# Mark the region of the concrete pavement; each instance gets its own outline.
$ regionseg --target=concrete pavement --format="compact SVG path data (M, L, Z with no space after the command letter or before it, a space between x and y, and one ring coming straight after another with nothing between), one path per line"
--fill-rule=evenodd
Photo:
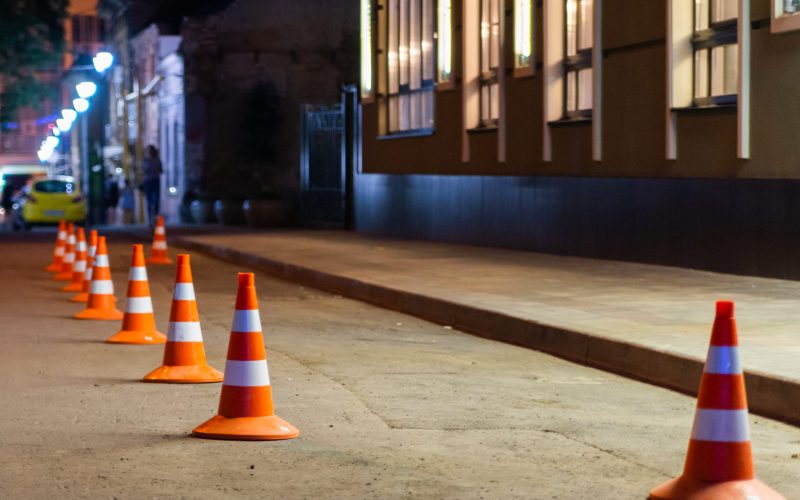
M263 269L278 277L289 279L491 338L528 347L695 395L708 343L716 298L736 300L742 352L752 411L798 424L800 415L800 282L730 275L650 265L557 256L527 252L423 242L374 239L347 232L282 231L257 233L190 235L173 238L176 244Z
M52 248L41 242L0 243L6 263L0 269L0 368L3 378L0 390L0 498L477 498L642 499L650 488L680 472L693 416L693 398L521 348L476 337L411 317L257 274L257 280L277 413L301 429L300 439L270 443L210 441L187 437L191 428L215 413L220 385L159 385L139 383L139 378L160 363L161 347L108 345L100 342L119 327L115 322L78 321L67 318L76 308L42 270ZM235 272L244 268L194 254L193 271L209 363L223 368L235 293ZM792 498L800 483L800 429L759 417L750 417L758 477ZM174 268L149 266L157 325L166 326ZM112 240L111 264L118 297L122 298L129 259L128 241Z

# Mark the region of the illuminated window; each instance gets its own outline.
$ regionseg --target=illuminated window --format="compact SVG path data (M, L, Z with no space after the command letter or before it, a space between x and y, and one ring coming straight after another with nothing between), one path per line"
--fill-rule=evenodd
M514 7L514 44L515 68L533 67L532 53L533 39L533 0L515 0Z
M433 45L435 27L434 0L388 0L388 49L387 53L388 109L388 129L389 133L432 128L434 123L434 83L435 63Z
M564 82L565 86L564 113L565 118L591 117L592 109L593 80L592 75L593 17L593 0L565 0L565 27Z
M694 0L694 30L692 38L694 72L693 103L697 106L728 104L736 103L737 99L738 57L737 34L738 0Z
M800 29L800 0L772 0L773 4L773 9L771 23L771 32L776 33Z
M480 116L481 126L488 127L496 126L499 115L499 99L498 68L500 63L501 51L500 26L501 12L501 0L481 0L480 25Z
M372 25L371 0L361 0L360 17L360 31L361 35L360 58L360 65L361 73L360 77L361 89L361 94L363 98L368 98L372 96L373 90L372 65Z
M451 0L439 0L437 6L437 31L435 35L437 39L437 56L438 60L437 71L437 78L438 82L450 82L452 77L452 4Z

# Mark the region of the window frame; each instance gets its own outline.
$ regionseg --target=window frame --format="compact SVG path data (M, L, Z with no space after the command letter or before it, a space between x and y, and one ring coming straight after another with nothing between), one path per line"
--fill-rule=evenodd
M487 39L489 43L488 52L489 56L488 70L483 72L484 55L483 38L481 34L481 25L483 21L484 7L487 3L491 5L492 0L479 0L478 27L479 40L478 61L478 108L479 124L478 129L495 129L499 126L500 108L500 82L499 73L502 66L503 48L502 17L504 15L503 0L496 0L498 8L497 19L498 34L497 39L497 66L491 67L492 38L491 34L492 24L489 25L489 35ZM492 105L491 92L492 86L496 86L497 97L497 118L492 118ZM489 116L484 118L484 100L483 93L485 86L489 95Z
M513 77L518 78L533 76L536 70L536 52L535 48L536 44L536 14L537 0L514 0L513 26L514 32L514 45L513 50L514 54ZM517 43L521 36L518 32L519 26L523 22L528 25L529 45L530 52L527 64L521 64L519 59L521 55ZM529 4L529 18L523 19L518 11L521 2L525 2Z
M593 69L594 29L594 18L592 22L592 47L580 49L581 15L580 0L575 0L576 6L575 31L575 55L569 55L568 31L567 27L568 19L569 0L563 0L563 57L562 61L563 71L563 93L562 114L564 120L585 119L590 119L593 113L594 101L589 109L581 109L579 105L580 99L580 89L579 74L581 70ZM569 110L569 82L571 72L575 75L574 87L575 95L575 110ZM594 0L590 8L594 9ZM594 82L590 81L591 88Z
M716 96L712 94L714 80L712 58L713 48L736 44L738 52L738 24L741 13L737 12L736 17L718 21L713 21L713 10L715 0L707 0L708 18L708 29L697 30L697 15L696 0L692 0L692 36L691 40L692 54L692 107L730 106L738 104L738 92ZM707 50L706 57L707 78L706 87L706 97L697 97L697 80L696 53L701 50ZM737 65L737 76L741 69Z
M390 88L390 65L389 54L391 53L390 36L392 16L390 6L392 0L386 0L384 4L386 11L386 28L383 36L386 49L385 57L385 65L386 90L382 95L384 104L386 108L384 128L385 132L384 137L397 137L427 135L432 134L435 129L435 110L438 68L438 46L436 37L438 22L438 2L434 0L396 0L398 8L397 20L398 56L397 68L398 74L397 92L392 92ZM420 46L423 42L424 22L424 10L426 1L430 2L432 26L430 58L432 62L433 73L430 79L424 79L424 73L425 69L423 51L420 47L420 88L416 89L410 89L411 67L410 57L408 62L409 82L401 85L400 80L401 65L399 53L400 39L400 14L401 2L407 2L409 7L408 20L410 33L411 9L414 3L419 3L419 24ZM431 125L414 128L392 128L392 98L399 100L404 96L411 100L411 95L431 93Z

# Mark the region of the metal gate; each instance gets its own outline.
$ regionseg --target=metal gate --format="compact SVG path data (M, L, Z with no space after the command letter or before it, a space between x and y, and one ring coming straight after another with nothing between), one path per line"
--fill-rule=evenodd
M313 227L342 228L346 227L347 198L346 191L347 185L345 131L345 116L343 104L322 106L304 105L302 117L301 176L303 196L303 211L305 224Z

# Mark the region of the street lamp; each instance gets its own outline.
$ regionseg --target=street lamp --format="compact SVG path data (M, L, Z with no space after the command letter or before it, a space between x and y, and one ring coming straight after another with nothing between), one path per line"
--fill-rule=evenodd
M94 82L88 81L83 81L85 82L78 83L75 88L79 97L82 98L87 99L91 97L95 94L97 90L97 86Z
M72 100L73 106L78 113L82 113L89 109L89 101L85 98L80 97Z
M71 128L73 122L65 118L60 118L56 120L56 124L57 128L53 130L55 131L54 132L57 130L64 133L68 132Z
M60 142L59 138L54 136L48 136L45 140L45 145L46 145L51 149L53 149L58 146L59 142Z
M63 109L61 112L63 119L70 123L70 124L75 121L77 117L77 113L75 110L67 108L68 109Z
M97 53L92 60L94 67L97 72L102 74L109 68L113 65L114 59L113 55L109 52L105 51L100 51L102 52Z

